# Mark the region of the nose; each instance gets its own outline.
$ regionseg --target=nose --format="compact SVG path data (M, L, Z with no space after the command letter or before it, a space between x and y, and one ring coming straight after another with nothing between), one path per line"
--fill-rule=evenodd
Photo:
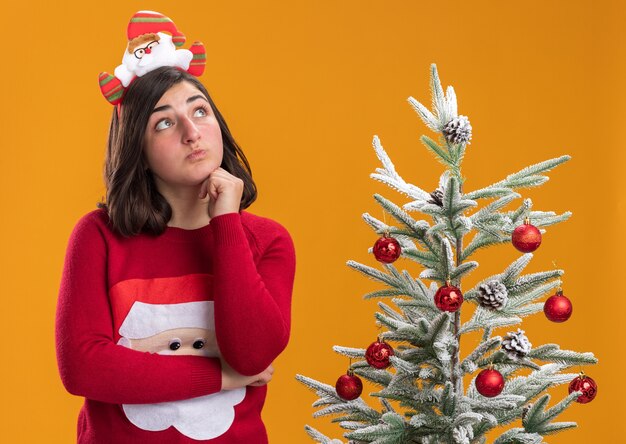
M183 130L182 138L184 143L188 144L192 144L196 142L200 137L200 132L197 127L192 120L188 118L185 118L181 121Z
M147 47L149 48L145 48L145 54L151 54L151 48Z

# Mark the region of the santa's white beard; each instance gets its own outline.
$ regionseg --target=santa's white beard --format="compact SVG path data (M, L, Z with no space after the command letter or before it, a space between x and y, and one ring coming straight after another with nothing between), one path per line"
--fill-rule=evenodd
M123 404L123 409L128 419L136 426L144 430L153 431L162 431L172 426L185 436L197 440L205 440L212 439L221 435L227 431L233 423L235 414L234 407L245 398L246 388L240 388L233 390L223 391L213 394L181 401L159 403L153 404Z

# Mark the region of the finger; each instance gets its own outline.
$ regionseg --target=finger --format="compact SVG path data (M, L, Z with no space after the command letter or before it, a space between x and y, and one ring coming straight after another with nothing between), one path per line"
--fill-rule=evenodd
M264 385L269 381L268 378L261 376L263 375L258 375L256 379L250 384L248 385L259 386Z
M225 170L221 169L222 170L216 170L212 172L209 178L214 180L218 180L223 183L233 184L237 184L241 182L243 186L243 181L239 178L229 173Z
M256 386L260 386L268 384L271 380L273 378L269 377L261 377L250 384L248 385Z
M216 177L227 178L231 176L227 171L222 168L218 168L211 173L211 176Z
M218 182L214 180L210 180L209 183L207 191L210 196L212 200L217 200L219 195L219 184Z
M211 174L216 176L217 177L221 178L234 182L240 179L239 178L222 168L218 168Z

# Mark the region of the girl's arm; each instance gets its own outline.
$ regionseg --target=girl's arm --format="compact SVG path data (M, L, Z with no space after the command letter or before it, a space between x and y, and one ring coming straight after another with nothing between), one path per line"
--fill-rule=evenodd
M70 393L99 401L113 403L153 403L186 399L220 391L222 383L220 359L194 356L167 356L136 351L115 344L111 311L107 294L106 246L103 233L92 217L85 217L77 225L69 241L61 284L57 309L56 326L57 359L62 382Z
M287 345L290 329L291 298L295 271L295 252L291 237L284 227L269 219L260 218L253 228L253 232L259 252L260 258L256 264L239 213L228 213L210 219L215 242L214 277L214 303L216 336L223 358L238 372L244 375L254 375L267 368Z

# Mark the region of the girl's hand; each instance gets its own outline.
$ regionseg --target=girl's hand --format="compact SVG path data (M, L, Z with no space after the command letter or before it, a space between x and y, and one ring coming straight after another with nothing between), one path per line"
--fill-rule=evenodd
M260 386L265 385L271 381L274 370L271 365L265 370L257 375L249 376L245 376L238 373L227 364L223 359L221 362L222 366L222 390L231 390L248 386Z
M244 182L220 167L211 173L207 179L203 182L200 189L199 198L204 199L208 194L209 198L209 203L208 207L209 217L212 218L223 214L239 212L239 209L244 187Z

